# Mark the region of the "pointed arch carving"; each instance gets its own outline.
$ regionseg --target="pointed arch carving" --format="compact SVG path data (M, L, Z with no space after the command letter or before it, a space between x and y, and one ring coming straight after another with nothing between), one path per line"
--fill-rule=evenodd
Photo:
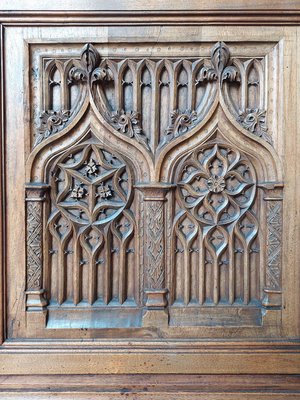
M172 154L172 148L166 159L173 161L161 166L164 173L163 179L176 183L174 214L171 243L175 245L171 248L172 256L171 299L174 309L175 321L177 313L176 309L183 306L196 307L223 306L227 304L233 306L241 305L245 307L260 303L261 307L273 304L279 304L280 289L276 290L282 273L277 274L281 264L280 257L271 256L275 243L279 244L278 234L281 230L282 168L274 149L265 141L252 136L245 132L231 116L222 100L220 105L216 107L213 116L202 129L188 139L176 155ZM268 288L274 276L278 276L273 282L273 289ZM274 222L273 210L275 209L278 223ZM186 233L181 233L184 228Z
M281 241L283 169L267 125L266 64L264 57L234 57L225 42L218 42L199 55L177 57L140 55L126 57L103 51L103 58L98 45L86 44L76 58L56 58L45 61L42 90L42 113L26 164L27 254L27 309L48 310L53 328L61 310L86 308L97 314L97 328L123 327L183 326L191 312L195 326L210 324L209 309L221 324L237 325L240 317L247 325L262 325L263 309L281 308ZM57 93L54 107L52 90L54 86ZM113 314L118 322L108 321ZM229 315L227 322L222 310Z

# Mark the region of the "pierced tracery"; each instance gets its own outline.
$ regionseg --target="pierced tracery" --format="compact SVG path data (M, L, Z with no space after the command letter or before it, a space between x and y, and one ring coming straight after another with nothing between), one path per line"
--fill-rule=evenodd
M35 138L28 168L30 179L27 192L28 255L27 284L29 290L35 275L35 293L28 292L27 307L36 307L36 296L40 301L39 308L47 307L51 316L66 308L100 311L99 326L110 327L112 323L119 327L153 326L153 318L143 318L154 309L160 313L159 324L177 326L192 322L197 326L208 323L203 316L209 309L220 324L237 325L241 319L252 325L261 324L261 308L281 305L281 249L272 257L274 243L280 245L281 225L281 183L276 181L280 168L276 169L275 152L270 146L273 132L268 132L268 105L265 96L267 85L265 55L246 57L234 57L225 43L218 42L210 48L205 44L190 56L188 52L171 57L166 49L157 56L137 54L126 57L117 51L103 51L108 57L103 58L99 45L86 44L77 56L67 59L63 57L41 60L44 70L41 87L40 119L35 113ZM93 317L85 323L92 325L97 318ZM268 224L268 236L264 231L263 224ZM87 135L86 126L94 126ZM38 225L38 235L33 231Z
M240 301L246 304L257 299L256 284L259 274L259 270L251 254L260 252L257 235L259 227L256 212L252 208L256 193L256 174L250 161L244 154L228 145L215 140L188 154L181 163L176 174L178 207L178 213L174 220L173 233L174 250L175 254L173 300L175 304L195 302L199 304L232 304ZM235 256L238 252L244 255L237 260ZM191 264L197 267L192 274ZM182 253L181 258L177 255Z
M128 266L128 254L134 253L134 218L132 213L129 209L132 186L132 176L126 163L117 155L110 152L94 140L88 140L63 154L53 165L50 172L51 180L51 212L47 224L51 233L49 240L49 248L53 290L51 297L60 304L67 301L77 304L83 301L93 304L98 301L108 304L115 299L119 304L123 304L130 295L134 299L134 293L128 293L128 283L126 279ZM113 287L113 281L118 281L118 287ZM83 287L88 288L86 293L81 292ZM83 279L88 279L87 284L83 284ZM114 279L114 274L118 274L118 279ZM69 282L71 275L74 279ZM69 268L74 271L68 273Z

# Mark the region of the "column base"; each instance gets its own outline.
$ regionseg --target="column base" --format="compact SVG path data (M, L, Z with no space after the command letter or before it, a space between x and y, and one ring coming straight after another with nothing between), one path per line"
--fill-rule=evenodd
M44 296L45 291L46 290L42 289L40 290L32 290L26 291L26 310L29 311L41 311L45 310L48 303Z
M165 308L166 307L168 303L167 298L168 289L154 289L150 290L145 290L146 298L145 306L149 309Z
M262 302L263 307L267 308L271 308L276 307L276 308L281 307L282 303L282 291L280 290L271 289L265 288L264 291L265 295Z

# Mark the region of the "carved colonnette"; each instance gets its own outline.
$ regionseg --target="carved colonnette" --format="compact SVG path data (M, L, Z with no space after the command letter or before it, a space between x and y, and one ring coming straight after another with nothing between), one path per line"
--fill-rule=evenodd
M144 267L144 303L148 311L144 314L143 323L144 326L156 324L157 326L168 325L168 314L166 308L168 304L167 295L168 297L167 279L167 265L166 242L165 238L166 234L166 196L167 192L173 189L176 185L158 183L138 184L135 187L143 193L143 199L145 203L144 226L144 258L145 262Z
M266 203L266 226L267 230L266 263L265 285L264 290L265 296L262 303L265 308L276 308L281 307L282 303L282 239L283 241L282 232L282 215L283 201L282 184L275 184L273 185L265 185L265 195L264 200Z
M47 306L47 301L44 296L45 290L43 284L43 232L43 203L46 199L46 196L50 185L41 183L28 183L26 186L26 247L27 258L26 279L26 307L28 311L41 311Z

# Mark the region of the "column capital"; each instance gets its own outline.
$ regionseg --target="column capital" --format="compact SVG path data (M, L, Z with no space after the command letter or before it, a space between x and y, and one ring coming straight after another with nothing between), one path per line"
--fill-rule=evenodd
M165 196L168 191L174 189L178 185L169 183L151 182L147 182L149 183L139 183L133 186L144 194L144 200L147 201L163 201L165 200Z

